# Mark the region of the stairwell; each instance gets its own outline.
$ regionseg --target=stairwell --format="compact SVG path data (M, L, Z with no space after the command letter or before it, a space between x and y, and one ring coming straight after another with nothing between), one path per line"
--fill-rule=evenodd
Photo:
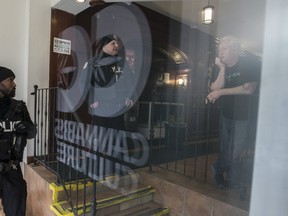
M97 216L101 215L118 216L135 216L139 215L146 216L157 215L184 216L215 216L230 215L249 216L249 200L242 201L239 196L239 191L222 190L212 185L197 181L179 174L161 168L153 167L153 172L148 168L139 169L136 173L121 178L111 177L102 182L98 182L96 196L98 202L97 211ZM56 184L56 176L48 170L42 166L24 165L24 175L27 181L28 192L27 205L27 216L38 216L73 215L71 207L67 201L65 192L62 187ZM92 206L93 196L86 196L85 205L83 207L83 196L78 191L78 201L76 198L76 192L71 190L72 197L71 201L77 208L77 214L80 215L85 211L87 216L93 215ZM82 193L92 193L92 190L86 190L94 183L88 181L77 184L70 183L66 185L66 189L73 188L82 188Z
M94 191L93 182L89 181L85 182L81 181L77 183L75 182L65 184L65 187L71 198L71 202L69 203L63 186L54 183L50 184L50 188L53 192L53 199L51 207L52 211L57 215L93 215L97 212L97 216L124 215L122 216L129 215L168 215L168 209L164 208L159 204L153 201L153 196L155 192L154 188L150 186L144 185L138 182L136 174L129 175L120 177L112 176L104 181L95 183L96 185L96 191ZM93 212L93 200L94 194L92 193L96 193L97 206L96 207L97 211ZM74 205L74 214L71 208L71 205Z
M89 216L95 215L95 209L93 209L95 193L97 202L96 207L96 216L146 216L164 216L169 215L169 210L153 200L156 190L151 186L140 183L139 175L132 173L130 175L122 176L111 176L100 182L93 182L88 180L84 180L76 182L66 182L64 187L56 182L56 176L48 171L45 171L46 175L42 176L44 170L42 166L33 167L26 165L26 177L31 176L27 181L28 185L28 206L32 201L33 203L28 209L27 215L32 216L48 216L53 215L62 216L85 215ZM49 193L51 201L47 203L47 199L43 198L44 194L36 189L34 181L40 182L39 178L46 178L46 182L43 186L50 189L51 193ZM44 203L40 203L41 199L46 201ZM44 205L49 205L50 210ZM38 189L41 187L43 191L43 187L39 185ZM96 183L96 192L94 189ZM46 210L42 211L44 207Z

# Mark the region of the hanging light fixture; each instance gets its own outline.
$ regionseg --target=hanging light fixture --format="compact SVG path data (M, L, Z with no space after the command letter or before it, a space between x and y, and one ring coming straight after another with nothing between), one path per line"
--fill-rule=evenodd
M208 5L203 8L202 13L202 23L205 24L211 24L214 20L214 8L211 4L210 6L210 0L208 1Z
M90 0L89 3L91 7L98 5L102 5L105 4L105 1L101 0Z

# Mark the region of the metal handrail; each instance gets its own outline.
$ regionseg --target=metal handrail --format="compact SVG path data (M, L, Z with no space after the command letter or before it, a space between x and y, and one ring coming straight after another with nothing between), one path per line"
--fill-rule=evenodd
M139 113L137 117L138 125L135 131L147 139L147 143L149 143L149 160L141 166L150 167L151 172L153 166L157 166L210 183L207 179L207 175L209 167L208 162L211 155L217 154L220 140L219 135L219 125L221 110L221 103L211 104L205 104L206 95L202 94L185 94L181 95L171 94L155 94L154 101L139 101ZM77 215L76 206L71 200L71 192L65 185L69 182L82 180L82 178L91 180L91 178L67 165L64 167L57 159L57 141L54 135L54 123L55 117L62 115L67 119L72 118L74 113L68 114L59 113L56 109L56 105L57 87L47 88L39 88L35 84L33 94L35 98L34 111L34 121L38 128L38 132L37 136L34 140L34 164L39 163L57 175L59 183L63 185L75 215ZM112 161L113 165L120 164L134 169L133 164L100 151L88 151L96 158L103 158L103 161ZM204 161L203 167L199 168L197 165L200 159ZM93 201L92 203L95 215L97 203ZM94 190L95 199L96 201L96 187ZM94 179L95 187L97 180ZM78 197L75 202L78 203ZM178 170L180 166L182 170Z

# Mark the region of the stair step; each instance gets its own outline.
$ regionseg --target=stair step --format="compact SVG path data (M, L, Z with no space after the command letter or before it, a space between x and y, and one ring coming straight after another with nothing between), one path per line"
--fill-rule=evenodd
M88 180L79 180L78 182L74 181L65 183L65 190L62 185L55 183L51 183L49 186L50 188L53 192L52 202L60 202L63 200L67 200L67 192L71 197L75 197L78 196L82 194L86 196L93 196L93 188L94 186L92 181ZM104 192L102 191L107 191L107 188L113 188L116 190L120 188L126 188L127 191L127 186L133 187L134 186L138 184L139 180L139 175L135 173L131 173L131 174L123 176L114 176L106 177L105 180L96 183L97 187L97 193Z
M155 189L150 186L145 186L138 183L132 186L130 185L126 185L118 190L119 191L106 187L105 191L104 188L101 184L97 185L97 190L96 196L97 202L97 216L103 212L111 214L118 211L123 210L148 202L152 200ZM54 201L51 207L52 211L57 215L74 216L70 205L68 201L64 200L59 200L59 196L57 195L57 191L60 190L58 185L55 189L52 184L51 186L53 193ZM90 195L85 194L85 198L78 194L77 201L77 209L78 215L80 215L84 212L91 212L91 202L93 199L93 194L88 194ZM76 202L76 196L71 196L71 201L74 206ZM103 187L101 193L98 189L99 186ZM70 184L71 189L76 187ZM82 203L85 199L85 205ZM78 186L79 189L79 183Z
M161 205L153 201L149 201L151 202L144 203L134 207L124 210L123 210L120 212L109 214L109 216L168 216L169 214L169 210ZM104 214L100 216L108 216L108 214ZM98 216L98 214L96 215Z
M88 192L92 190L87 190L93 187L93 182L89 181L78 181L78 183L74 182L67 183L65 184L65 188L57 183L51 183L49 186L53 193L52 198L52 203L56 202L60 202L64 200L67 200L67 193L72 196L76 196L79 191L83 191L84 190Z

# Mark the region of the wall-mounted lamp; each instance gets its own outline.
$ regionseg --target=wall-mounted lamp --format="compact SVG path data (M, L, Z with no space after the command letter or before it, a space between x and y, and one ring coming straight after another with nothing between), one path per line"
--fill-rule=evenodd
M76 0L76 2L82 3L86 1L84 0Z
M202 23L205 24L211 24L214 20L214 7L210 5L210 0L209 0L208 5L203 8L202 13Z

